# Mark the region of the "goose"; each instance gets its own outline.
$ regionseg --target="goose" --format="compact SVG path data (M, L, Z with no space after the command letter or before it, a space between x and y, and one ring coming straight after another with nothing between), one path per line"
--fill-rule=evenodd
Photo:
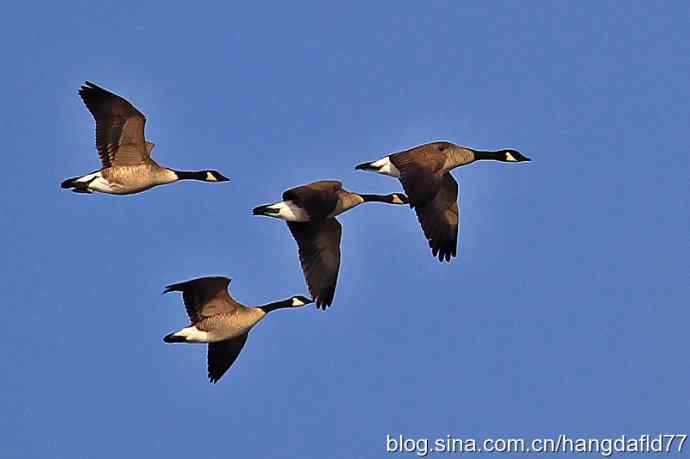
M209 381L215 384L234 363L245 344L250 330L270 312L284 308L302 307L314 301L301 295L256 307L248 307L237 302L229 293L228 289L231 279L220 276L216 277L204 277L166 286L163 294L170 292L182 292L184 304L191 323L189 326L165 336L162 340L167 343L208 343L207 363Z
M515 149L504 149L496 151L481 151L443 141L439 141L417 146L408 150L394 153L376 161L363 163L356 166L356 170L371 171L399 179L410 200L410 206L415 209L420 225L432 251L432 255L442 261L450 262L451 258L457 256L457 240L459 220L458 193L458 184L449 172L456 167L467 165L479 160L494 160L504 162L526 162L531 160Z
M344 190L340 181L326 180L316 182L290 189L283 193L281 202L260 206L253 209L253 214L285 220L290 231L297 243L300 262L307 285L318 309L325 309L332 304L336 286L340 263L340 245L342 228L336 216L365 202L379 202L400 205L408 203L407 197L399 192L387 195L361 194Z
M144 129L146 120L145 116L126 100L86 80L79 90L79 94L96 121L96 145L102 165L100 170L78 177L70 178L61 183L61 187L79 193L88 193L99 192L118 195L126 195L140 192L158 185L171 183L181 180L196 180L208 182L224 182L230 180L215 170L193 171L179 171L160 166L149 157L156 144L145 140Z

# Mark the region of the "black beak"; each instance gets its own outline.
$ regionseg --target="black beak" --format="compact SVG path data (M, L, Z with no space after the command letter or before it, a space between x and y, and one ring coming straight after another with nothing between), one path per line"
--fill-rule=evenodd
M355 170L378 170L378 168L371 166L371 163L364 163L357 165L355 168Z
M216 172L215 174L214 174L217 181L220 182L226 182L230 180L230 179Z
M269 205L265 205L259 206L253 209L253 215L267 216L274 215L279 213L279 209L269 208L271 207L270 203Z

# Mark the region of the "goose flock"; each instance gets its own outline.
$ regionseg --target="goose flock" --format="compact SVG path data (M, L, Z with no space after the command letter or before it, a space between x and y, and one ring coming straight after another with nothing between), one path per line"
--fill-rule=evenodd
M503 162L526 162L531 160L515 149L482 151L439 140L389 155L378 160L357 165L355 170L370 171L399 179L405 192L382 195L358 193L346 190L340 181L322 180L293 188L283 192L281 201L255 207L252 214L284 220L297 244L299 260L311 297L300 295L255 307L248 307L237 302L227 291L231 280L225 277L204 277L168 285L163 293L180 292L191 324L164 337L165 343L208 343L207 366L209 382L216 383L234 363L245 344L250 330L270 312L278 309L302 307L311 303L324 310L333 304L340 264L340 251L342 227L336 216L367 202L407 205L414 209L433 256L442 262L457 256L457 244L459 221L458 184L450 173L453 169L481 160L493 160ZM96 192L120 195L139 193L155 186L186 180L193 180L216 183L230 180L216 170L180 171L161 166L150 157L155 144L145 139L146 117L125 99L87 80L80 88L79 95L96 122L96 145L102 166L99 170L63 181L61 186L74 192L88 194Z

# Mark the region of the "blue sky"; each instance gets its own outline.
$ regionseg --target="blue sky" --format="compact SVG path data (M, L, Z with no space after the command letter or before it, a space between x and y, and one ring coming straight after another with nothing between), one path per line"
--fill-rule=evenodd
M385 434L417 436L498 436L599 435L687 432L690 421L688 349L688 61L687 4L683 2L538 2L429 2L279 2L230 3L110 2L17 3L5 9L0 25L4 64L0 77L4 107L0 120L4 165L0 189L0 233L5 243L0 265L4 325L0 340L0 425L2 458L145 457L288 457L377 458L385 455ZM204 346L164 346L161 336L187 323L179 297L159 294L165 284L207 274L230 275L235 298L251 306L306 292L293 241L284 223L250 216L253 206L277 200L284 189L319 179L337 178L354 191L387 193L401 189L397 180L353 171L355 164L440 138L484 149L515 147L534 160L528 164L480 163L454 171L461 188L461 257L449 265L432 259L412 210L371 204L343 215L342 265L334 306L325 313L310 308L276 312L254 330L238 362L216 387L207 383ZM98 169L91 118L76 93L86 79L126 96L148 117L147 138L157 143L154 159L176 169L217 169L232 179L226 184L181 183L129 197L78 195L58 189L62 179Z

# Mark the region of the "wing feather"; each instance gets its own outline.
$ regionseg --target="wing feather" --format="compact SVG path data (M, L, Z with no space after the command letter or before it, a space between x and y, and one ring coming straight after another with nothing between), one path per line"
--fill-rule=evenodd
M233 311L242 305L231 297L227 289L231 280L225 277L205 277L166 286L163 293L167 293L173 291L178 291L183 293L183 298L187 313L192 323L196 323L204 318L219 314Z
M325 309L332 304L339 272L340 258L340 245L342 230L340 223L334 218L330 218L321 221L305 223L287 222L288 226L298 245L299 257L303 272L310 292L315 301L318 308Z
M96 121L96 145L103 167L143 164L149 159L149 155L144 137L145 116L125 99L88 81L79 89L79 94Z

